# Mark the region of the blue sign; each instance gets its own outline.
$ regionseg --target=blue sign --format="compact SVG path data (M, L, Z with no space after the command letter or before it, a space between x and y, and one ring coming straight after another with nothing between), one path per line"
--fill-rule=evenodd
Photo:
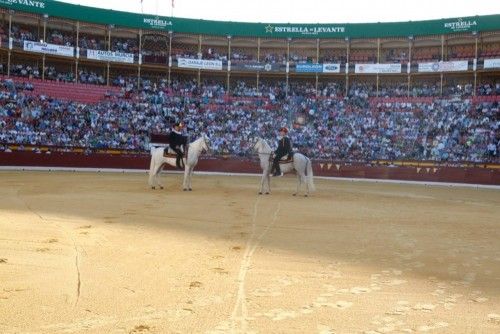
M323 65L321 64L303 63L299 63L297 64L296 65L296 72L303 72L312 73L323 72Z

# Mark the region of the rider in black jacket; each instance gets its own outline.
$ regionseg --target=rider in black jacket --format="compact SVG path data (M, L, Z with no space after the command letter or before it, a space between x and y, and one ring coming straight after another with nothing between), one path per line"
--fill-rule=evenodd
M187 142L187 137L181 133L183 127L183 123L179 122L175 123L169 135L169 145L172 150L177 154L176 161L176 165L179 170L183 168L182 164L181 166L183 155L185 151Z
M278 143L278 147L276 151L275 150L275 155L272 168L270 173L274 172L273 176L281 176L281 170L279 164L280 159L286 155L288 155L290 159L293 155L291 142L287 135L289 130L285 127L282 127L279 131L280 137L281 137Z

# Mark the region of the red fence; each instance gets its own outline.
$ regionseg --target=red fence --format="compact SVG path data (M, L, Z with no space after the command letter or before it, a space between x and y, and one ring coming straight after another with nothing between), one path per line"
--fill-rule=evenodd
M396 167L378 166L348 165L339 163L313 162L314 174L319 176L397 180L467 183L491 185L500 185L500 165L493 168L465 167L449 167L437 166L424 167L406 166ZM0 151L0 166L21 166L52 167L87 168L143 169L149 169L149 156L145 154L91 154L87 155L79 153L57 152L49 154L18 151L8 153ZM236 173L260 173L258 161L241 158L202 157L196 170L217 172Z

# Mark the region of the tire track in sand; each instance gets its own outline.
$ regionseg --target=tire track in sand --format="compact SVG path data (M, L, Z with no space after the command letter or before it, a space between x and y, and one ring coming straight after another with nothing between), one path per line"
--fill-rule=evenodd
M263 230L261 234L256 237L256 224L258 212L258 207L260 200L259 196L255 202L252 218L252 232L246 244L245 251L241 263L238 278L238 290L236 302L231 315L230 324L231 333L239 332L246 333L248 326L247 320L248 316L248 312L246 304L246 298L245 285L246 277L250 267L253 255L263 237L276 222L281 207L281 203L279 203L273 215L271 223Z

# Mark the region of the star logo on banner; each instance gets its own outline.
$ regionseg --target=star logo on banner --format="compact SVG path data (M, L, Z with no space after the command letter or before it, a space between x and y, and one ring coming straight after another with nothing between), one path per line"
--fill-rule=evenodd
M269 24L265 27L266 33L272 33L273 31L273 27Z

